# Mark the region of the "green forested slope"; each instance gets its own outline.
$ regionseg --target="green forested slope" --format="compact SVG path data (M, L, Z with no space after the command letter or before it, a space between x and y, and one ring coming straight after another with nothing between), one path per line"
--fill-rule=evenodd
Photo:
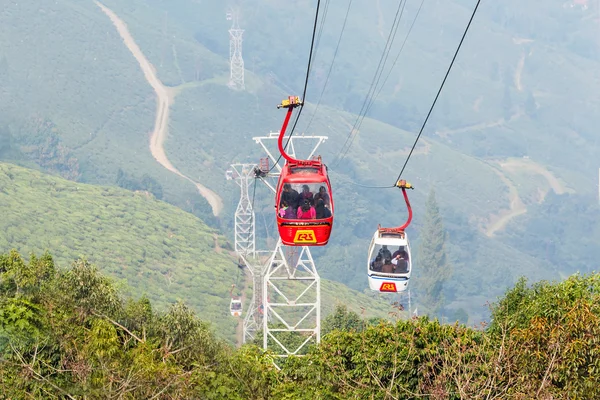
M1 208L0 248L4 251L14 248L24 253L33 252L39 254L46 250L52 251L59 265L67 266L78 257L83 256L112 276L127 283L137 295L144 294L162 307L179 299L183 300L209 320L215 322L227 333L233 329L234 321L228 318L229 292L231 284L236 283L237 269L235 261L226 250L219 250L215 245L227 246L226 239L200 220L177 208L157 200L148 192L132 192L117 188L97 186L75 183L2 162L0 166Z
M68 178L90 183L116 184L119 168L138 180L146 173L161 184L164 189L164 198L186 210L209 209L192 184L168 172L155 161L149 151L149 134L154 126L156 107L155 94L145 79L139 67L106 16L93 2L43 0L39 2L15 3L6 6L0 14L0 133L0 154L11 160L32 160L45 169Z
M229 292L232 284L244 287L244 276L240 274L226 238L200 220L173 206L157 200L148 192L132 192L117 188L76 183L5 163L0 164L0 251L7 251L14 248L23 253L33 252L39 254L46 250L52 251L59 266L67 266L78 257L85 257L104 272L124 283L138 296L144 294L160 308L181 299L188 304L205 320L215 324L220 336L232 338L237 321L229 315ZM362 307L369 316L387 317L387 306L334 282L323 282L323 314L327 315L337 303L342 303L357 311Z

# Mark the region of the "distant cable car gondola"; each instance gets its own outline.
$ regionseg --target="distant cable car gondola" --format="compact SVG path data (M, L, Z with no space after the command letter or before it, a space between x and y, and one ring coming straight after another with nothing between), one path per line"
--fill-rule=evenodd
M286 161L279 178L276 194L276 215L279 234L284 245L293 246L322 246L328 243L333 223L334 203L326 166L321 160L320 156L311 160L297 160L287 154L282 143L288 123L294 108L303 105L299 97L291 96L280 104L277 108L287 108L287 113L279 135L278 142L279 151Z
M240 317L242 313L242 302L240 298L239 297L235 297L231 299L230 306L230 313L235 317Z
M236 317L240 317L242 313L242 309L243 307L241 297L237 296L233 296L233 289L234 289L236 285L234 283L231 288L230 294L231 298L230 305L230 312L232 316Z
M402 189L403 194L408 210L408 219L402 226L394 228L382 228L379 226L372 239L369 250L369 258L367 264L367 269L369 285L371 290L382 292L403 292L408 288L410 277L412 270L412 259L410 249L410 244L405 230L412 220L412 211L406 190L414 188L404 180L401 180L395 185Z

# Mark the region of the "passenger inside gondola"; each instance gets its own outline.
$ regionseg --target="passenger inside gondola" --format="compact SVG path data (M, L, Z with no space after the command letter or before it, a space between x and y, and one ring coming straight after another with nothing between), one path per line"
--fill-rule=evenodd
M399 257L403 259L407 261L408 261L408 254L406 251L404 246L400 246L397 251L394 252L392 256L393 259L396 259L398 255Z
M332 216L331 212L325 203L323 199L319 198L316 202L315 208L316 214L316 218L319 219L328 218Z
M280 203L277 208L277 214L280 218L291 219L324 219L333 217L333 212L331 204L331 200L326 187L319 183L284 183L280 199ZM305 201L308 201L308 206L305 207Z
M382 268L383 264L383 263L382 259L380 255L377 255L371 262L371 270L378 272L380 272Z
M298 192L294 189L293 189L289 183L285 183L283 187L283 191L281 197L282 202L286 200L287 204L295 210L300 204L300 196Z
M326 187L324 186L320 186L319 189L318 193L314 195L314 200L316 205L319 199L322 199L327 207L330 207L330 198L328 193L327 195Z
M378 254L381 255L384 260L389 260L391 264L392 254L388 248L387 249L387 245L383 245Z
M381 271L384 273L394 273L394 271L395 267L390 258L384 258L383 266Z
M313 194L310 190L309 186L305 184L305 185L302 186L302 191L300 194L300 203L302 204L304 200L309 200L312 206L313 204L314 206L314 201Z
M296 217L296 209L291 207L286 200L283 200L282 204L280 206L279 211L279 215L281 218L290 219L295 219Z
M297 219L315 219L316 217L316 212L315 208L311 205L310 200L306 199L305 199L300 207L298 207L297 212Z
M403 258L399 255L398 254L397 258L392 259L392 263L394 266L394 272L397 273L407 273L409 269L409 267L408 260Z

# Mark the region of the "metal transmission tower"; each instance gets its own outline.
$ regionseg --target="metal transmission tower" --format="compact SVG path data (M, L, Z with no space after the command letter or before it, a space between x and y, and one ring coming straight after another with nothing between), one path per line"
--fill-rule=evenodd
M262 304L264 308L263 329L263 348L272 350L276 356L283 358L293 355L300 355L313 342L320 343L320 313L321 309L320 286L320 278L308 246L296 247L283 246L280 238L265 267L262 289ZM277 141L280 132L272 132L266 137L254 137L255 142L261 145L274 166L273 172L259 174L260 179L275 193L276 189L268 179L278 177L282 168L277 159L266 144L267 141ZM290 138L288 150L288 154L295 157L296 141L305 140L316 141L306 159L312 158L318 147L328 138L324 136L311 136L298 135Z
M264 265L269 254L264 251L256 251L255 220L255 214L250 196L250 186L255 180L254 170L257 164L239 164L231 164L232 169L226 172L226 180L235 180L240 188L240 200L235 212L235 250L238 255L252 275L254 288L252 298L246 312L243 323L243 343L249 342L255 339L256 332L262 329L262 288Z
M293 250L285 252L280 239L271 257L264 277L262 294L267 318L263 318L263 348L272 350L276 356L284 358L293 355L302 355L303 351L310 343L320 343L320 313L321 309L320 294L320 278L308 246L302 246L299 255Z
M228 85L231 89L245 90L244 77L244 62L242 56L242 40L244 29L239 29L238 20L238 10L230 10L226 15L226 19L232 21L231 29L229 29L230 43L230 79Z
M226 171L226 178L229 180L235 180L240 188L240 199L235 214L235 250L240 256L249 257L253 257L255 252L255 215L249 193L250 186L254 180L254 169L257 164L231 164L232 170Z
M253 289L252 298L248 306L246 314L243 324L243 343L251 342L255 340L257 332L262 330L264 310L262 296L262 290L266 260L271 253L267 251L256 251L254 259L241 256L248 269L251 273L253 278Z
M256 178L256 164L232 164L232 170L226 172L227 180L235 180L241 188L240 201L235 215L236 251L253 276L253 295L244 318L244 343L253 341L259 331L263 330L263 342L268 338L265 346L273 349L275 353L283 357L301 352L303 348L313 340L320 341L320 279L308 247L284 247L279 240L274 250L254 250L251 256L246 240L238 236L238 232L253 232L253 242L255 247L255 221L253 207L249 194L250 178ZM276 143L280 132L270 132L268 136L252 138L267 152L268 158L261 160L258 178L275 194L275 185L281 171L281 166L267 143ZM288 153L295 156L296 141L317 141L307 158L311 158L319 146L328 138L324 136L307 136L295 135L289 140ZM281 332L294 332L299 335L299 347L289 349L280 339ZM249 210L242 205L248 203L252 214L252 218L241 217L240 210ZM271 172L269 164L275 165ZM301 254L295 254L299 248Z

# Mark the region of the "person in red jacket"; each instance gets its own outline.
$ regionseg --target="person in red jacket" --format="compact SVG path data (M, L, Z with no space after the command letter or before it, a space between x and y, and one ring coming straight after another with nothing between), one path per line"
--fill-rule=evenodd
M315 219L316 217L316 212L315 208L311 205L310 200L306 199L305 198L302 205L298 208L297 213L297 218L300 219Z

